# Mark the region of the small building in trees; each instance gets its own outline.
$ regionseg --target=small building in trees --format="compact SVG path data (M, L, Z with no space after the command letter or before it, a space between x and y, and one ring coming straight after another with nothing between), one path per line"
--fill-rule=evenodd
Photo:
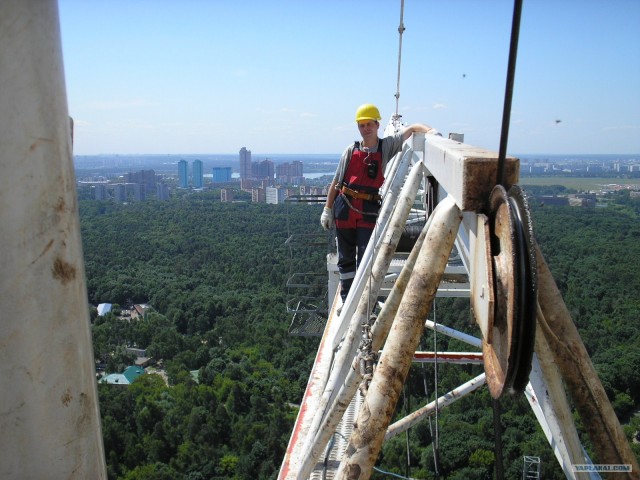
M103 316L110 312L112 308L112 304L110 303L100 303L97 308L98 314L99 316Z
M129 385L137 378L145 373L144 368L137 366L130 366L125 369L123 373L119 374L110 374L103 377L100 381L100 383L103 383L115 385Z

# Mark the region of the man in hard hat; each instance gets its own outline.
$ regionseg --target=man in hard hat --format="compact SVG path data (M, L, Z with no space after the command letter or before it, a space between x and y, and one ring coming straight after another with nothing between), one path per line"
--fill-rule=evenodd
M433 128L423 124L412 124L394 135L379 139L378 134L381 118L378 108L371 104L364 104L357 109L355 118L362 141L357 141L345 149L328 192L326 202L320 221L325 230L330 230L335 220L338 251L338 267L341 283L341 298L344 303L373 230L381 203L379 189L384 180L384 173L387 163L402 147L403 142L414 132L437 133Z

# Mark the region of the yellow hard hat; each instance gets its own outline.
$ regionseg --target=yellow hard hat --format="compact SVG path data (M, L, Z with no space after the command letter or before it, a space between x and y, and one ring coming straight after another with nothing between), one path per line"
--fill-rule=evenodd
M355 117L356 122L371 120L380 121L381 117L378 109L375 105L371 104L363 104L357 109Z

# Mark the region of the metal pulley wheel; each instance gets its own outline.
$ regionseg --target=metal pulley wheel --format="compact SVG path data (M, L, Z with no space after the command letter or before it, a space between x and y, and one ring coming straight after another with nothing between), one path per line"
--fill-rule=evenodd
M489 223L490 249L495 297L495 305L492 321L488 326L488 334L483 340L483 352L487 384L494 399L501 397L505 391L522 392L528 382L534 348L537 299L537 271L532 223L526 198L521 188L515 184L508 192L499 184L492 191L489 203Z

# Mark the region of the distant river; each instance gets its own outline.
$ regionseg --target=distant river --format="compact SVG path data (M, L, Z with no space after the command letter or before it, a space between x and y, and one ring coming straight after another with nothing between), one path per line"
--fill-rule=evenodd
M315 179L328 175L333 177L334 173L335 175L335 169L334 171L315 173L304 173L304 177L307 179ZM240 177L238 172L233 172L232 174L232 178L237 179ZM214 174L204 174L203 176L206 178L212 178Z

